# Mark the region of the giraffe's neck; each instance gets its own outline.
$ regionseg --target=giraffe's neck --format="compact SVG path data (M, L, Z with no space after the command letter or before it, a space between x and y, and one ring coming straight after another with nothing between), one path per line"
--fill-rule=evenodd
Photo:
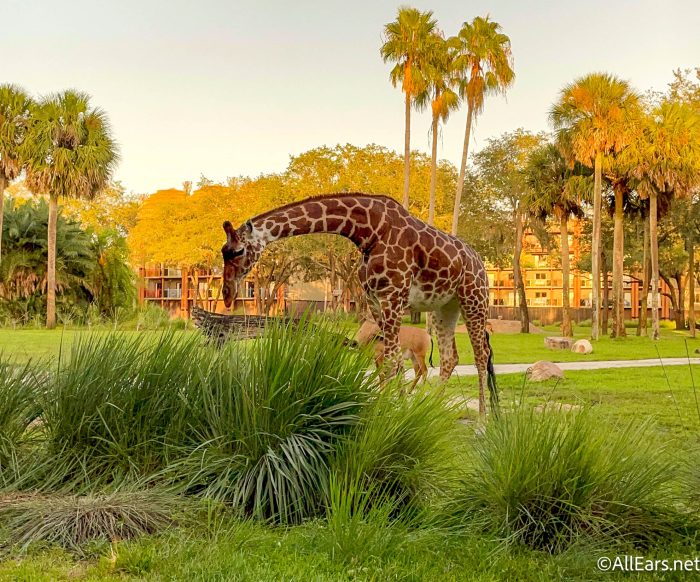
M275 240L307 234L320 233L336 234L349 239L361 250L367 247L376 237L376 233L383 223L385 199L381 197L365 196L360 197L340 195L336 197L310 199L256 216L251 221L258 240L265 245Z

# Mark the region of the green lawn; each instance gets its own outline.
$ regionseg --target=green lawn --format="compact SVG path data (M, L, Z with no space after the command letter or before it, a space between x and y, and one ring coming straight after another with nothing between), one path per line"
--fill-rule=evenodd
M344 559L330 542L323 524L315 522L291 528L270 527L228 519L215 525L176 529L171 532L130 542L118 542L109 547L94 548L95 553L82 559L58 549L34 549L25 558L16 557L0 563L0 582L108 581L259 582L290 581L301 582L386 581L495 582L502 581L525 582L637 580L691 580L693 575L643 572L637 575L597 571L596 560L602 555L615 555L616 551L605 551L591 547L577 549L555 556L506 545L482 535L458 535L442 532L385 533L382 537L356 540L357 553ZM691 547L651 548L642 554L649 558L692 557L696 549Z
M632 334L626 338L615 340L605 337L595 342L593 355L582 355L564 351L552 351L544 346L544 336L558 334L553 328L545 333L529 334L494 334L491 340L494 351L496 363L530 363L542 359L557 362L572 361L621 360L657 358L659 354L663 357L686 357L686 347L693 356L695 349L700 348L700 338L690 339L687 333L662 329L662 338L657 343L645 337L638 337ZM50 331L37 329L0 329L0 353L12 355L21 360L56 356L61 349L69 349L72 342L83 334L108 332L104 327L95 332L81 329L59 329ZM456 339L461 364L470 364L473 360L471 347L467 333L458 333ZM575 331L575 338L587 338L590 334L590 328L578 327ZM440 364L437 345L434 346L434 365ZM145 333L143 332L127 331L126 333ZM193 333L188 330L177 333Z
M211 514L192 524L185 519L180 527L163 534L91 548L83 559L56 548L32 547L26 556L13 552L11 558L0 558L0 581L136 580L229 581L288 580L321 581L366 580L522 581L527 582L558 580L691 580L692 574L644 573L636 575L598 572L595 565L598 556L625 552L580 547L558 556L506 545L488 536L425 531L402 533L383 532L380 537L358 538L355 556L340 558L339 549L329 542L328 528L322 521L289 528L268 527ZM659 439L672 441L680 462L696 456L700 441L700 394L697 401L694 380L700 386L700 367L679 366L567 372L563 382L528 383L522 374L499 375L498 382L504 409L514 403L592 405L602 416L613 421L646 420L653 423ZM595 344L596 354L585 356L546 350L541 335L495 335L493 341L497 362L528 362L544 358L552 360L656 358L656 344L647 339L632 337L618 341L604 339ZM0 330L0 351L25 359L31 356L52 356L85 331ZM667 330L658 344L662 356L685 356L685 336ZM693 558L698 548L671 547L626 552L664 558ZM451 394L476 398L477 377L452 378L446 387ZM465 334L458 336L463 364L471 361ZM475 420L478 414L468 410L465 416ZM431 381L425 389L435 389L438 383ZM700 345L697 339L690 346L691 351ZM580 336L587 334L586 328L578 330Z
M653 422L660 438L676 438L683 448L691 448L700 444L700 365L691 367L681 366L611 369L588 371L566 371L564 380L551 380L539 383L529 382L523 374L498 375L497 380L503 406L524 401L531 404L555 406L560 403L582 406L592 405L605 416L615 421L646 420ZM470 398L477 398L477 380L475 376L452 379L448 382L448 390L453 394ZM469 416L476 417L476 413L469 411Z

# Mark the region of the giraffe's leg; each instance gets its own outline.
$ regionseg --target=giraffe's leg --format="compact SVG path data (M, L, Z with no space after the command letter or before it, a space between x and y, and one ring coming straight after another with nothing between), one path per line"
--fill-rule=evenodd
M478 374L479 384L479 411L481 416L484 416L486 411L485 396L485 392L488 380L487 376L489 360L491 355L489 342L486 330L487 316L487 311L483 307L481 302L474 303L470 302L464 302L462 306L462 314L466 324L474 354L474 359ZM493 398L498 396L493 394L491 404L495 405Z
M440 378L443 382L449 379L458 362L458 357L454 335L455 329L459 315L459 308L458 304L451 302L444 306L433 312L433 321L434 329L437 335L439 353L440 355Z
M381 314L381 322L377 322L380 327L384 345L383 358L384 373L389 377L395 376L403 369L402 352L400 348L399 335L401 320L405 306L405 299L402 295L393 294L393 295L379 299L378 303Z

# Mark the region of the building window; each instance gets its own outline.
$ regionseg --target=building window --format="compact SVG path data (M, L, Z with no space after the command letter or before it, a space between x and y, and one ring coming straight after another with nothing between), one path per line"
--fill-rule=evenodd
M248 298L254 298L255 294L255 288L254 283L250 281L246 281L245 293L245 297Z

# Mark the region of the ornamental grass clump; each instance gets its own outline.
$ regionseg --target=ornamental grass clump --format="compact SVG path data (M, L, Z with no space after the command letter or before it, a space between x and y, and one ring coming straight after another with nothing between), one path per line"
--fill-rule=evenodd
M152 534L162 530L173 524L179 503L175 498L161 493L125 491L110 494L78 496L72 495L33 495L0 497L0 515L9 533L8 546L24 551L33 543L54 544L82 555L89 542L113 542L130 539L145 534Z
M611 425L589 410L572 413L542 412L522 408L489 422L482 437L473 439L473 457L465 467L461 488L452 503L456 515L470 525L476 525L509 541L552 552L560 551L582 539L637 543L643 545L659 539L669 539L689 525L685 515L680 512L674 483L677 473L671 452L654 438L646 424L631 423L621 427Z
M67 356L59 357L42 398L43 419L46 443L44 458L27 477L28 485L44 488L88 488L124 480L140 479L164 468L170 460L171 445L182 440L187 432L187 421L182 400L186 393L201 390L205 377L202 373L216 358L216 353L204 346L201 337L170 332L155 334L114 333L89 335L77 340Z
M342 329L331 323L289 325L269 323L262 338L247 342L228 342L208 369L201 387L187 392L187 417L191 426L188 438L182 445L180 460L171 464L166 472L168 480L185 491L227 502L243 514L262 519L288 523L319 514L328 489L329 461L338 446L356 424L367 401L379 388L377 374L368 372L372 362L367 352L349 348Z
M29 434L29 426L38 413L36 399L41 381L30 364L18 365L11 361L0 356L0 487L4 487L7 483L15 480L18 467L18 457L21 453L21 445L27 441Z
M457 414L442 395L421 393L407 397L400 393L401 386L396 383L388 386L363 410L361 421L334 457L333 470L340 480L350 478L363 486L381 494L383 500L400 508L415 508L435 497L448 495L454 486L457 469L464 460L464 437L457 422Z

